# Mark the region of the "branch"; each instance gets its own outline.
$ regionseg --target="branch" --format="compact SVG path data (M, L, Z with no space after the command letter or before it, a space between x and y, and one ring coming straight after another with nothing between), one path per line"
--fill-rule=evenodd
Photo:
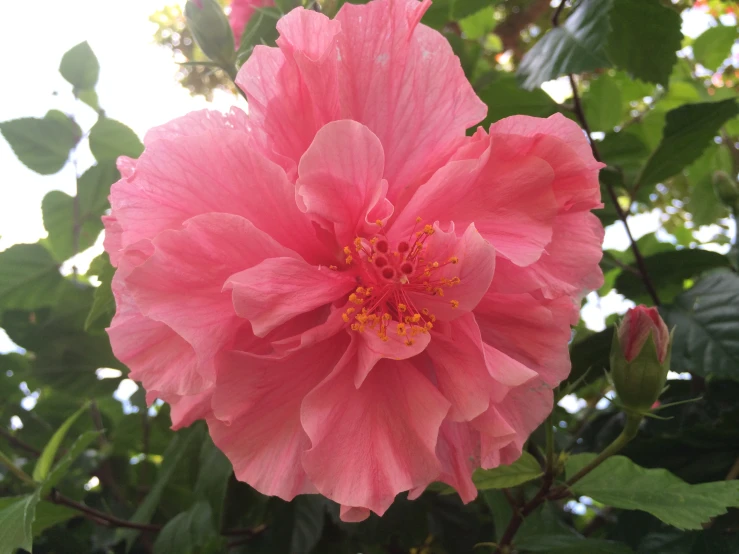
M608 193L615 208L618 217L623 224L630 242L630 246L636 262L642 280L653 302L657 307L661 304L655 288L649 276L643 256L631 232L627 219L627 214L620 205L618 201L618 197L611 183L605 183ZM587 135L594 157L597 161L603 162L596 144L592 139L591 132L582 105L574 76L570 73L568 77L572 89L575 113Z
M37 457L41 455L41 451L34 447L17 438L11 433L4 428L0 426L0 435L7 440L10 444L27 452Z
M138 523L125 520L87 506L66 497L61 494L54 488L48 498L52 503L62 505L78 511L83 516L101 525L112 527L135 529L140 531L159 532L163 527L162 525Z

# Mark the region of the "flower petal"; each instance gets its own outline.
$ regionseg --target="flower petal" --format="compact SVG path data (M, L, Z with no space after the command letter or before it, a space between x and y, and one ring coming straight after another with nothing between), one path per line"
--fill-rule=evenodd
M148 260L133 270L125 281L143 314L154 320L163 322L188 342L196 352L201 362L200 373L207 382L214 378L212 363L219 351L229 345L244 322L234 312L230 294L221 290L228 277L271 256L296 256L242 217L226 214L204 214L188 220L181 231L167 231L159 234L153 241L155 251Z
M428 355L432 361L439 390L451 404L448 418L452 421L470 421L488 409L490 398L490 390L495 384L488 371L480 331L474 317L470 312L451 322L434 327L432 340L427 349Z
M301 455L311 445L300 423L300 406L305 396L325 378L342 356L348 344L348 337L344 335L298 351L287 357L278 359L234 352L224 357L219 367L217 382L213 398L214 416L207 419L213 441L229 458L233 464L237 478L248 483L263 494L279 496L290 501L296 494L315 492L301 465Z
M176 140L161 138L149 145L138 161L136 169L131 177L122 179L111 187L111 202L113 213L123 230L122 243L124 247L143 239L152 239L161 232L170 229L179 229L184 221L196 215L212 212L240 215L271 236L281 244L296 251L308 260L320 262L328 257L327 249L317 237L313 225L297 207L294 188L281 168L258 153L250 146L248 134L226 129L206 135L181 137Z
M431 1L401 0L377 0L364 5L344 4L336 17L342 28L339 38L342 115L366 125L379 137L386 154L385 178L389 181L388 197L394 204L400 197L408 197L432 172L446 161L465 134L465 130L485 118L487 109L474 92L448 42L441 34L419 23Z
M569 375L570 365L568 345L571 335L570 325L573 315L578 311L572 300L566 297L553 301L538 300L529 294L509 295L490 293L485 295L475 311L475 315L480 328L483 341L503 353L538 373L543 380L551 386L555 386Z
M365 125L349 120L340 120L325 125L316 135L312 143L301 159L298 170L299 175L297 192L301 199L307 213L321 217L332 225L340 245L350 245L356 236L377 230L376 220L385 221L392 213L392 205L384 198L388 186L382 179L384 164L383 148L378 138Z
M300 419L313 447L303 455L303 465L310 479L322 494L344 505L370 509L381 516L397 494L434 479L440 469L435 450L439 428L450 405L431 383L408 361L380 360L359 389L354 386L356 355L350 351L329 376L305 398Z
M487 148L478 159L452 161L441 168L413 197L393 226L402 231L413 227L417 216L426 221L438 221L444 225L451 221L463 226L473 223L485 239L492 243L497 252L517 265L528 265L539 259L552 236L552 226L557 210L552 184L554 173L551 166L541 158L519 152L505 142L500 135L490 135Z
M257 265L233 275L226 282L224 288L232 291L234 309L239 316L249 320L256 336L263 337L273 329L300 314L305 313L331 302L346 294L356 286L354 276L346 272L334 271L325 266L313 266L299 259L278 257L266 259Z

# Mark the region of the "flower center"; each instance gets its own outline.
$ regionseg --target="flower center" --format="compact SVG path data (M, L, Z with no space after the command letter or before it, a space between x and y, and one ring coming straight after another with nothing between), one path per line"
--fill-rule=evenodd
M357 266L360 284L349 297L349 302L353 304L342 315L344 322L349 323L352 330L361 333L368 330L376 333L384 341L389 341L388 332L395 333L409 346L413 344L413 336L430 331L436 318L427 308L417 308L408 293L444 297L444 290L460 283L460 277L447 278L437 275L440 269L450 264L457 264L459 260L455 255L445 260L428 260L429 248L427 242L435 231L431 225L426 225L418 232L419 217L414 228L407 239L392 245L384 235L379 234L369 239L357 237L351 246L344 247L346 266ZM454 309L460 304L457 300L449 300Z

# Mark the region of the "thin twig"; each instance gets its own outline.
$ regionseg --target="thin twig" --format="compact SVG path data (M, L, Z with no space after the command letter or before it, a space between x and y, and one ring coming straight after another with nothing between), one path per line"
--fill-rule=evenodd
M41 451L34 447L17 438L11 433L4 428L0 427L0 435L8 441L12 445L32 454L37 457L41 455Z
M732 480L736 479L739 475L739 458L737 458L729 471L726 476L725 480L729 481Z
M561 0L561 1L555 10L553 14L551 19L552 25L555 28L559 26L559 20L562 12L566 4L567 0Z
M64 496L54 489L49 496L49 500L53 503L69 507L77 511L82 515L101 525L124 528L135 529L140 531L159 532L163 527L162 525L152 524L138 523L122 519L87 506Z
M636 262L642 280L653 302L657 307L661 304L655 288L649 276L643 256L631 232L627 219L627 214L620 205L618 201L618 197L611 183L605 182L606 188L616 211L618 217L623 224L630 242L630 246ZM592 139L591 132L582 105L574 76L570 73L568 77L572 89L574 105L574 110L581 125L586 132L595 160L603 162L596 144Z

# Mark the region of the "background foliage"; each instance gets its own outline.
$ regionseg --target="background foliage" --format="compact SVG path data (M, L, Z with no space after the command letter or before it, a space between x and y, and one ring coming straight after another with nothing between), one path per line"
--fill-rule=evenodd
M105 330L115 309L109 285L113 270L103 253L84 275L64 262L96 243L110 186L119 176L114 164L117 155L139 156L144 146L125 124L107 117L95 91L100 65L86 42L63 55L59 69L81 110L92 109L99 115L90 129L81 129L73 115L51 110L43 117L0 122L0 130L22 164L46 176L77 160L76 149L86 140L96 163L78 170L77 195L51 191L41 204L48 237L35 244L17 244L0 253L0 326L20 348L0 357L0 554L23 548L40 553L116 552L191 553L460 553L494 551L512 522L521 524L513 541L515 552L679 554L739 552L739 512L739 470L739 283L735 220L739 207L736 178L739 171L739 51L734 3L716 0L694 2L714 16L714 24L695 40L683 36L680 17L693 4L684 0L589 0L551 5L549 0L436 0L423 20L448 38L477 92L490 108L485 125L512 114L546 116L559 112L589 126L597 154L608 165L601 174L605 208L597 214L615 232L639 213L658 213L661 225L623 251L604 251L605 285L590 301L622 295L628 301L658 305L669 326L676 326L672 381L661 403L698 399L659 411L660 419L647 419L633 443L573 486L574 496L541 504L517 521L545 482L571 477L621 432L624 422L605 377L615 317L599 332L578 324L572 343L573 374L559 392L566 397L549 422L558 456L549 467L542 456L547 424L532 435L526 454L512 466L476 474L480 497L467 507L445 486L433 487L414 503L400 497L384 517L352 525L339 522L337 506L317 496L300 497L290 503L264 497L234 478L230 464L211 442L203 425L172 433L166 404L146 407L141 389L123 404L112 396L128 371L113 357ZM169 6L151 16L158 26L155 39L174 53L185 88L208 98L216 87L234 90L227 73L210 63L195 44L179 7ZM299 2L284 0L254 16L242 38L238 59L242 64L255 44L274 42L276 17ZM343 0L325 0L308 6L334 15Z

